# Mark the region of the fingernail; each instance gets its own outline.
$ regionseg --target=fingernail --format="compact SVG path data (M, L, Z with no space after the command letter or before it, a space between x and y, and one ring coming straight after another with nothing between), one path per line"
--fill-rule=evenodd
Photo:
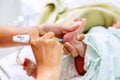
M83 34L81 34L77 36L76 39L76 40L81 41L85 38L85 35Z
M74 57L77 57L78 55L79 54L72 53L73 58Z
M64 45L67 49L68 48L70 47L67 45L69 45L66 41Z

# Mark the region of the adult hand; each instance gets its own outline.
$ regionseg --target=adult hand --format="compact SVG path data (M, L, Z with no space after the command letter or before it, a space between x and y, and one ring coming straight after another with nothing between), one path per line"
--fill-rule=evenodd
M37 26L33 31L31 38L31 45L35 58L36 59L38 76L40 80L45 79L46 79L48 76L49 80L57 80L59 77L61 65L62 60L63 46L59 42L57 38L55 38L55 36L53 32L49 32L45 34L41 37L39 37L39 30ZM44 78L42 77L45 76Z
M78 53L78 51L75 47L68 42L67 41L64 45L64 50L67 55L71 55L76 58L74 58L75 66L77 71L80 75L84 75L86 72L84 69L84 59L86 48L86 43L85 45L82 41L84 38L85 37L84 34L81 34L76 36L76 40L79 41L79 44L76 46L80 48L79 50L80 50ZM80 54L84 54L83 55L82 58ZM79 53L80 51L81 53Z
M66 33L74 31L79 27L74 25L72 26L66 27L61 25L55 24L46 24L44 25L40 25L40 30L41 32L41 28L44 32L49 32L50 31L54 32L56 37L63 38L63 35Z
M85 35L84 34L80 34L76 36L76 40L79 41L79 44L77 44L77 47L81 49L80 50L78 53L78 51L73 45L68 42L65 42L64 45L64 50L67 55L72 55L73 57L77 57L78 55L82 56L79 54L83 54L82 58L85 54L86 46L82 41L84 39ZM80 52L82 53L79 53Z

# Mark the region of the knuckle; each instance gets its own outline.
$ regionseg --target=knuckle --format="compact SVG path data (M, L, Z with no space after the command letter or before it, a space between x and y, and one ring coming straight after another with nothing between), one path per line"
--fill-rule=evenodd
M51 35L55 35L55 33L50 31L49 34Z
M30 44L36 46L36 40L34 39L30 41Z
M36 46L40 44L40 41L37 37L37 39L32 39L30 42L30 44Z

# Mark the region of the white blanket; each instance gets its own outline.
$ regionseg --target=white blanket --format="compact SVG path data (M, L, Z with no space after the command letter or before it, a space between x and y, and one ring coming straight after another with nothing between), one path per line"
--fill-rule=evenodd
M94 29L93 27L91 31L90 29L90 31L86 36L85 40L83 41L87 44L87 48L85 58L85 63L84 67L87 72L80 80L120 80L120 30L118 29L114 29L116 28L111 27L107 29L106 29L102 27L95 27Z
M13 80L34 80L34 78L28 76L21 66L17 64L16 59L16 57L18 52L16 52L8 56L3 58L3 59L0 60L0 65L7 73L9 77ZM76 71L74 64L74 60L73 57L69 56L65 56L64 54L63 59L62 68L61 73L60 80L68 80L73 79L71 80L76 80L76 77L80 77ZM25 58L28 58L35 62L35 60L30 46L28 46L24 47L21 51L19 57L20 55L20 60L23 62ZM3 76L1 76L3 74L1 73L0 72L0 76L1 80L8 80L10 79L5 79L5 77Z

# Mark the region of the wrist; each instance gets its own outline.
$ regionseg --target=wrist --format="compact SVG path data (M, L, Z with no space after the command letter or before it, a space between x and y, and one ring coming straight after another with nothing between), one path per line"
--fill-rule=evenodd
M29 39L30 34L29 33L31 32L32 28L25 28L27 27L17 28L15 26L14 31L10 30L11 36L10 35L10 40L8 42L10 41L12 46L12 43L14 47L14 45L17 46L24 46L29 45ZM21 40L19 36L23 36L27 38ZM29 35L29 36L25 36L28 35ZM25 43L25 41L26 41L26 42Z
M36 80L59 80L59 76L60 72L58 68L51 68L43 66L39 66L37 69L37 76Z
M37 76L36 80L52 80L51 77L51 73L47 72L49 71L43 70L41 68L41 71L37 71Z

